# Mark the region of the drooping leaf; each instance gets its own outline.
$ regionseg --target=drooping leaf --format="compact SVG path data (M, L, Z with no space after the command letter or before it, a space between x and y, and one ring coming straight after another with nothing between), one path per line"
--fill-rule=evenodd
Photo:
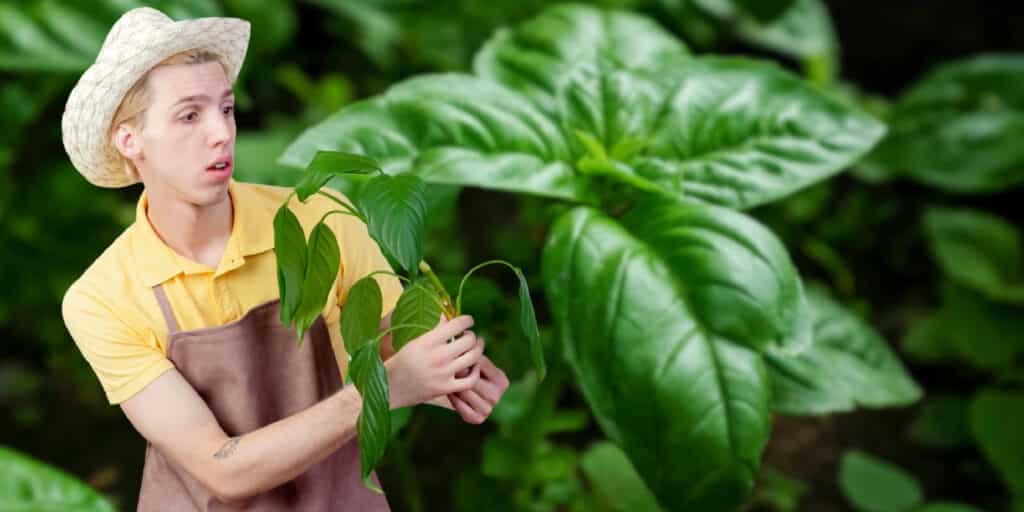
M765 356L773 389L773 408L782 413L800 415L814 415L853 410L854 406L879 407L906 405L919 399L922 393L921 389L909 375L886 341L865 321L836 302L824 288L815 286L807 290L814 323L813 345L795 357L769 351Z
M545 289L565 347L565 354L598 421L607 436L620 445L665 508L683 510L719 510L736 506L750 490L768 433L770 384L758 350L788 338L802 303L798 279L781 244L769 232L738 212L706 205L658 201L651 197L617 223L590 208L576 208L554 225L543 258Z
M302 287L302 297L295 318L298 329L298 343L301 343L303 335L322 312L326 304L328 294L338 274L340 259L340 251L335 235L325 222L320 222L315 226L310 235Z
M0 446L0 473L3 477L0 481L0 510L15 512L32 512L48 510L72 510L80 512L115 512L115 507L98 493L85 484L64 472L7 447Z
M343 152L322 150L317 152L307 167L305 173L295 189L297 195L301 201L316 193L333 177L349 174L358 174L371 172L380 169L379 164L372 159L359 155Z
M379 285L373 277L363 277L352 285L341 311L341 332L347 354L353 354L376 336L382 315L382 293Z
M424 76L398 84L381 96L348 107L301 135L281 159L289 165L304 167L319 148L346 151L378 158L388 174L414 173L426 181L483 187L586 202L596 201L595 179L613 179L648 191L662 185L675 194L743 209L777 199L832 175L855 161L880 138L885 128L865 114L831 98L778 67L741 59L689 59L684 45L649 20L635 14L577 5L554 6L530 21L496 34L475 58L476 77L456 74ZM575 138L576 131L591 134L612 158L593 169L578 167L594 151Z
M273 222L279 291L281 301L280 316L281 323L287 326L292 324L302 299L301 288L305 276L307 260L307 248L305 234L301 225L297 218L286 204L281 206L276 214Z
M591 446L580 460L581 466L594 491L608 507L610 512L654 512L662 510L656 499L638 474L627 456L614 443L603 441Z
M1024 446L1024 431L1021 427L1024 423L1024 392L1016 391L985 390L976 395L969 412L971 431L983 454L998 471L1013 493L1020 495L1024 494L1024 457L1022 457L1022 446Z
M911 510L923 502L923 493L917 480L903 469L890 463L863 452L852 450L845 453L840 463L839 476L840 489L856 509L863 512L899 512Z
M373 178L362 189L356 200L358 208L367 220L369 234L379 245L384 253L394 259L410 274L416 276L422 256L422 235L426 210L425 185L421 179L411 175L393 176L384 175Z
M1024 94L1018 85L1024 78L1024 54L980 55L943 64L935 68L908 89L894 105L889 119L891 132L871 155L871 160L901 175L932 186L959 193L981 193L998 191L1024 183L1024 146L1018 143L1024 131Z
M384 456L391 433L391 420L389 391L386 371L380 356L380 340L374 340L365 344L354 353L349 365L349 370L352 381L363 399L363 406L357 421L357 434L361 460L361 472L364 484L369 488L379 493L384 493L371 479L371 473Z
M418 282L411 285L402 293L392 314L392 326L403 326L393 330L392 347L397 351L410 341L424 334L429 330L425 327L436 325L443 312L438 297L427 285Z
M528 285L525 277L520 269L516 268L515 272L519 281L520 320L520 324L528 340L531 357L539 380L544 380L547 372L544 356L544 350L541 341L535 313Z
M924 222L933 257L946 276L995 300L1024 304L1024 254L1020 234L1013 225L994 215L974 210L932 207L925 215Z

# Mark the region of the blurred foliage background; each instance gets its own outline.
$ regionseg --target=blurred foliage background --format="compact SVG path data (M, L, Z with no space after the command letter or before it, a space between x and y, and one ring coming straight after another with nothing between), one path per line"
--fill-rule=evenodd
M775 61L843 100L856 103L889 124L887 139L847 173L752 212L785 242L802 276L821 281L887 339L925 390L925 397L911 407L853 412L817 418L777 417L754 494L743 509L773 511L922 510L923 502L967 502L982 510L1021 512L1024 507L1024 256L1019 208L1024 172L1024 61L1024 4L1017 2L893 2L834 0L601 0L591 3L646 13L698 52L754 56ZM0 265L0 444L68 472L126 511L136 503L145 445L118 408L108 406L91 371L66 333L59 313L62 293L132 220L140 186L111 191L90 186L71 166L60 143L60 116L69 90L97 53L106 31L121 12L137 5L155 6L175 18L220 15L244 17L253 23L253 39L238 85L237 180L292 185L298 174L274 161L300 132L343 106L420 72L468 70L475 50L498 28L532 17L553 2L489 0L222 0L30 0L0 2ZM548 380L536 385L517 332L515 284L497 273L469 288L465 309L475 315L493 357L515 382L492 417L483 427L464 424L453 412L427 407L416 408L396 432L380 475L395 510L641 510L649 504L621 499L642 482L625 480L607 468L627 463L606 446L549 333L543 331L551 367ZM432 186L426 257L453 285L467 264L500 256L539 278L539 251L556 208L536 199L489 191ZM0 453L0 481L14 454ZM538 293L540 321L550 322Z

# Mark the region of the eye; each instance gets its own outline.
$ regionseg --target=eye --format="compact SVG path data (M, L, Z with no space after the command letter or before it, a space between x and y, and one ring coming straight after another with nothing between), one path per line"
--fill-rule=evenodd
M191 112L181 118L181 120L187 122L191 122L197 119L199 114L195 112Z
M223 113L225 114L229 114L233 113L234 109L234 105L228 105L224 107L223 108Z

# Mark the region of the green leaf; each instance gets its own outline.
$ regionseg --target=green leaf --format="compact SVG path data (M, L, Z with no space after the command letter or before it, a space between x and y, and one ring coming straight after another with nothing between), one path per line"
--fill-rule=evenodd
M659 115L651 126L647 156L637 158L634 165L639 175L683 196L736 208L748 208L776 200L831 176L855 162L883 136L886 127L875 119L824 94L776 65L746 59L713 57L690 60L666 71L652 71L652 78L662 81L667 89Z
M381 96L347 107L301 135L281 160L289 165L304 166L320 148L361 153L380 160L387 174L413 173L427 181L491 188L591 203L596 199L594 180L609 178L646 190L657 189L651 181L675 194L744 209L776 199L832 175L858 159L880 138L885 128L871 117L831 98L777 66L740 59L690 59L681 43L653 22L635 14L576 5L553 6L539 16L512 29L499 31L474 59L477 77L455 74L423 76L398 84ZM608 171L592 177L594 168L575 168L597 149L620 158L595 168ZM590 150L573 135L578 132L592 135Z
M994 300L1024 304L1024 255L1020 234L1013 225L996 216L976 210L932 207L925 213L924 224L934 259L945 274L959 283L985 295Z
M604 433L623 449L665 508L684 510L717 510L735 507L751 489L768 432L770 390L766 369L756 349L785 344L796 324L802 301L801 287L783 246L771 233L741 213L719 207L646 198L618 223L592 209L581 207L569 212L554 225L542 259L545 289L565 347L565 355Z
M608 510L615 512L653 512L662 510L654 496L637 473L629 459L621 449L611 442L602 441L592 445L583 456L580 462L584 472L591 484L591 488L607 506Z
M71 510L78 512L112 512L116 510L110 502L88 486L65 472L7 447L0 446L0 473L3 477L0 481L0 509L13 512L34 512L46 510L58 511Z
M971 430L983 454L998 471L1013 493L1024 496L1024 460L1022 448L1024 444L1024 431L1021 427L1024 423L1024 393L1017 391L986 390L979 393L971 404L969 413Z
M1012 366L1019 355L1024 353L1024 337L1019 334L1024 331L1024 320L1019 307L993 302L978 294L959 286L948 283L943 288L944 304L938 314L941 330L933 333L937 338L936 343L947 347L952 354L976 367L995 370L1005 370Z
M782 413L798 415L816 415L851 410L858 405L866 407L883 407L907 405L919 399L922 392L883 338L865 321L836 302L825 288L816 285L807 291L814 323L814 343L809 349L794 357L768 351L766 358L773 389L773 409Z
M341 311L341 332L347 354L353 354L361 347L375 338L382 316L382 293L379 285L373 277L363 277L352 285Z
M971 435L968 424L968 402L964 397L938 395L928 399L921 408L910 427L909 435L915 442L935 448L950 449L970 445Z
M280 207L273 221L279 292L281 300L280 319L282 324L288 326L292 324L302 299L302 285L306 269L307 249L305 234L301 225L286 203Z
M392 325L405 327L398 327L393 330L392 347L398 352L405 344L429 331L425 326L436 325L441 317L442 311L439 299L430 287L420 282L417 282L408 287L402 294L399 299L392 315Z
M1024 54L993 55L976 56L943 64L930 71L903 94L893 107L890 117L891 132L870 157L873 161L922 183L954 192L967 193L984 193L998 191L1024 183L1024 146L1018 143L1024 132L1024 94L1017 85L1024 79Z
M426 210L425 185L421 179L411 175L389 176L374 177L365 185L356 199L358 208L367 220L369 234L379 245L384 253L395 260L411 275L416 276L422 256L422 236Z
M839 482L841 491L856 509L863 512L904 512L920 505L924 499L920 485L914 477L901 468L863 452L852 450L845 453L840 463Z
M384 493L371 479L371 473L384 456L391 433L391 420L389 391L386 371L380 356L380 339L375 339L359 348L355 353L349 365L349 370L352 380L363 400L363 406L357 421L357 434L361 460L361 472L364 485L368 488L382 494Z
M543 111L552 116L567 105L558 99L565 96L564 82L580 70L611 71L638 69L659 69L666 59L688 55L688 50L684 44L654 21L634 13L603 9L581 5L554 5L534 18L510 29L498 30L473 59L476 75L519 92L527 97ZM578 105L594 114L598 125L610 124L605 116L629 116L628 108L596 101L590 105ZM589 129L590 133L607 142L606 131ZM595 91L604 90L600 84L593 84Z
M782 472L769 466L765 465L761 469L753 503L762 503L777 512L797 512L802 498L810 489L808 483L797 478L789 476Z
M516 268L515 272L519 280L520 324L528 340L531 357L539 380L544 380L547 372L544 356L544 350L541 341L535 313L526 278L520 269Z
M328 294L338 275L340 260L340 252L335 235L325 222L320 222L315 226L310 235L302 287L302 297L294 318L298 328L298 341L300 345L304 333L322 312L326 304Z

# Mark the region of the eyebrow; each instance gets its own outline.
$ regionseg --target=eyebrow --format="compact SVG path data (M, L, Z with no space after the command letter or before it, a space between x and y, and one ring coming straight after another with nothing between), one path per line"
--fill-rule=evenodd
M172 105L172 108L178 106L179 104L191 102L210 102L211 100L209 96L204 94L194 95L181 98ZM228 89L223 92L221 99L227 98L233 94L233 89Z

